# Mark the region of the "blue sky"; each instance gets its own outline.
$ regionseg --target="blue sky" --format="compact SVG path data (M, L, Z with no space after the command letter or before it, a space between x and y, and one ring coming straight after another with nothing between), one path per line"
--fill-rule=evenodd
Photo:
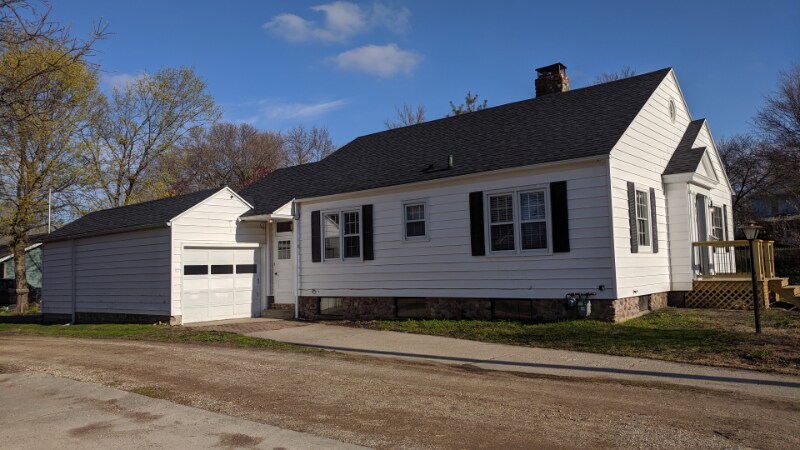
M449 100L460 102L470 89L492 106L533 97L534 68L562 61L567 67L573 89L590 84L597 74L629 66L641 73L673 66L694 118L708 118L716 138L750 130L750 119L762 102L763 95L774 89L778 72L800 62L800 1L630 1L544 2L524 1L378 1L374 2L278 1L162 1L52 0L54 19L71 25L75 34L85 33L100 18L108 21L112 35L98 45L95 60L102 66L105 87L166 66L192 65L208 83L210 91L224 110L224 119L251 123L259 128L281 130L299 124L327 126L339 146L360 135L383 130L385 120L394 118L394 108L404 103L425 104L429 120L449 113Z

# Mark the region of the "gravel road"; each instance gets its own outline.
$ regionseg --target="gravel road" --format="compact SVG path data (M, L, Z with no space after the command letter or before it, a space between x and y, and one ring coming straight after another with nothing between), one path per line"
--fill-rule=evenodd
M800 434L796 433L800 409L800 402L669 385L550 377L488 371L466 365L458 366L329 353L314 354L182 344L12 336L0 336L0 372L28 370L121 388L237 417L359 445L382 448L576 448L800 448Z

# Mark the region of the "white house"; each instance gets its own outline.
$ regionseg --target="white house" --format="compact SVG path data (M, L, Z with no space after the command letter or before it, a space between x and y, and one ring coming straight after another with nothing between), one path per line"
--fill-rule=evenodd
M571 293L590 299L592 318L620 321L666 305L669 293L689 291L700 267L714 265L721 256L693 251L692 241L732 237L731 189L706 121L692 119L672 69L666 69L600 85L571 90L563 64L538 69L537 98L360 137L320 162L277 170L238 194L225 188L92 213L51 234L43 249L43 311L51 319L195 322L257 315L275 310L293 311L298 318L381 318L418 317L555 319L575 317L578 311L564 299Z

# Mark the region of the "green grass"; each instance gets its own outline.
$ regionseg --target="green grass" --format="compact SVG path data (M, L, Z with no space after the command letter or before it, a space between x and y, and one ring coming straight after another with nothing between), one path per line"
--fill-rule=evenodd
M23 315L31 315L40 313L40 305L36 303L32 303L34 304L30 304L27 310ZM13 315L19 315L14 308L10 310L8 306L0 307L0 316Z
M696 349L711 351L720 350L743 339L740 333L707 327L694 311L673 312L659 311L621 324L584 320L534 324L506 321L411 320L403 321L377 321L379 329L451 337L486 342L534 346L592 352L632 355L644 353L658 353Z
M201 331L188 328L172 327L164 325L108 324L94 325L51 325L29 324L0 324L0 335L7 334L17 334L96 339L119 339L221 345L245 348L258 348L312 352L319 351L304 347L266 339L251 337L229 332L213 331Z

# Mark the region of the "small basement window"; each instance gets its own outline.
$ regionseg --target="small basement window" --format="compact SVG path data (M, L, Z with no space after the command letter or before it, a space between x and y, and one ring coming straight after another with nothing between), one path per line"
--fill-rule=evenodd
M208 265L184 265L184 275L208 275Z
M236 273L239 274L253 274L257 273L257 265L255 264L238 264L240 265L236 265Z
M319 305L319 311L320 315L331 316L344 316L344 309L343 298L321 297Z
M533 317L533 313L532 300L526 299L497 299L493 301L493 319L518 320L531 320Z
M233 265L211 265L211 274L233 274Z
M427 317L427 303L425 298L396 298L396 315L400 318L420 318Z

